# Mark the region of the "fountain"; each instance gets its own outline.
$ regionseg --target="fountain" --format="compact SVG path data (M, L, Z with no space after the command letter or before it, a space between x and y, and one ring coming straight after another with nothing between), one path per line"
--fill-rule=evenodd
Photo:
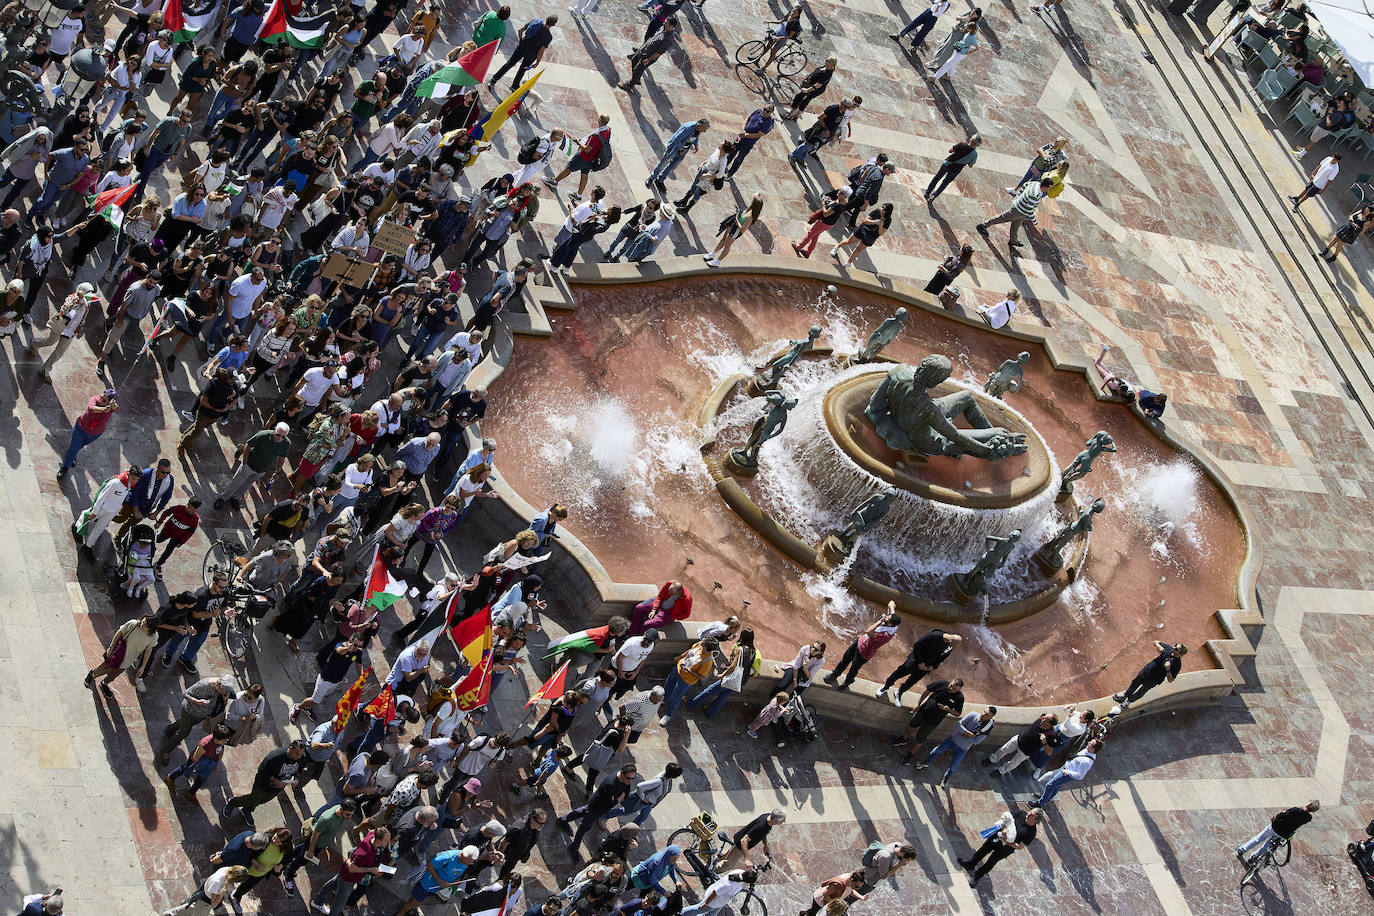
M520 354L494 387L483 432L501 439L503 480L534 508L557 501L577 507L566 528L619 584L681 580L700 596L701 619L741 612L767 658L789 658L808 640L848 638L890 600L915 619L871 666L877 675L890 668L932 620L963 633L983 663L961 671L972 694L997 704L1062 702L1117 689L1122 670L1139 667L1159 622L1190 645L1221 634L1211 612L1234 605L1246 539L1226 496L1187 453L1162 440L1123 405L1096 399L1080 371L1068 372L1003 336L867 291L827 292L822 281L730 276L577 289L579 308L557 315L552 339L521 339ZM974 572L991 538L1003 539L1020 530L998 567L984 566L981 591L963 606L949 578ZM891 394L914 392L921 364L933 354L948 354L925 398L936 413L893 404ZM1057 502L1062 469L1092 472L1096 499ZM1071 461L1099 429L1110 432L1113 461ZM875 330L896 319L899 305L913 311L890 342ZM729 469L732 450L754 460L754 476ZM793 406L774 430L767 416L790 399ZM898 438L889 443L869 416L870 408ZM746 389L754 376L773 384L755 397ZM895 369L901 370L875 405L874 396ZM1006 389L988 393L989 375L1000 378ZM1074 663L1075 657L1100 660L1108 669ZM929 421L915 432L908 421L918 413Z

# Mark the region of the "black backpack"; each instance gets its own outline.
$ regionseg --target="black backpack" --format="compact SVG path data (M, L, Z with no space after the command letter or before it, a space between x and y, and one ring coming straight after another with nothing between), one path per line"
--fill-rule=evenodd
M602 143L592 163L591 171L601 171L608 167L612 160L612 153L608 137Z
M538 148L541 142L540 138L534 137L526 141L520 146L516 159L518 164L530 164L535 162L539 157L538 152Z

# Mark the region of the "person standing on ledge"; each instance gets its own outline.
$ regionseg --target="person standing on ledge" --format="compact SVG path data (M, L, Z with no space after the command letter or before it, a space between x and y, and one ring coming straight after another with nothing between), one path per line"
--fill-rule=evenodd
M1183 657L1189 650L1182 644L1170 645L1156 640L1154 643L1159 655L1142 667L1126 690L1113 695L1113 699L1125 709L1133 702L1141 698L1150 690L1164 683L1174 681L1180 672Z
M879 649L890 641L896 634L900 621L900 617L896 610L895 602L889 600L886 613L882 617L875 621L849 645L841 659L840 663L831 673L824 676L824 681L831 686L846 690L852 685L862 667L874 657ZM848 669L848 677L841 683L840 678Z
M1261 855L1276 843L1277 839L1290 840L1297 830L1313 820L1313 815L1320 807L1319 801L1312 800L1302 807L1291 807L1273 816L1270 823L1259 833L1248 841L1235 847L1236 855L1243 865L1248 867L1254 859Z
M956 634L947 633L940 628L933 628L913 645L906 659L888 677L875 696L880 699L885 698L892 686L901 678L906 678L891 698L894 705L901 707L901 695L928 674L936 670L961 642L963 638Z

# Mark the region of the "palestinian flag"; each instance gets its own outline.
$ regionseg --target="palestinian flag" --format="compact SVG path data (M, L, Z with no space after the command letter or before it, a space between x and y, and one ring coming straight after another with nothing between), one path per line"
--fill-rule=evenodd
M392 577L380 557L380 546L374 550L374 557L364 599L364 605L373 607L380 611L385 610L406 594L407 586L405 582Z
M123 207L133 195L136 189L136 183L122 188L112 188L99 194L88 197L88 202L94 211L113 225L117 231L121 227L124 216Z
M393 688L388 684L383 687L381 693L363 708L363 712L374 717L379 718L388 723L396 718L396 706Z
M363 670L355 681L345 692L336 705L335 728L336 732L342 733L361 699L362 692L366 683L370 677L373 669L369 666Z
M264 42L275 44L285 41L295 49L313 49L323 46L334 15L328 12L318 15L303 17L292 15L283 0L273 0L257 33L257 37Z
M451 92L450 86L473 86L481 84L485 79L499 42L495 40L460 57L454 62L443 67L420 84L416 91L416 98L444 98Z
M608 625L572 633L550 643L543 658L547 660L563 653L581 652L590 655L605 647L610 639L610 629Z
M186 14L180 0L166 0L163 10L165 28L172 32L173 43L183 43L193 40L199 32L214 23L219 7L219 0L214 0L205 10Z
M530 698L526 704L526 708L542 700L550 700L560 698L566 690L566 678L570 661L565 661L560 667Z

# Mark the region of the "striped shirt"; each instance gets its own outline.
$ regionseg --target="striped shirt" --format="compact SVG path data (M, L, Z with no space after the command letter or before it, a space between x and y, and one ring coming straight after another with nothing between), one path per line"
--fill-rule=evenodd
M1012 203L1012 207L1028 222L1034 223L1036 219L1035 212L1039 204L1046 196L1044 192L1040 187L1038 180L1033 179L1025 182L1020 188Z

